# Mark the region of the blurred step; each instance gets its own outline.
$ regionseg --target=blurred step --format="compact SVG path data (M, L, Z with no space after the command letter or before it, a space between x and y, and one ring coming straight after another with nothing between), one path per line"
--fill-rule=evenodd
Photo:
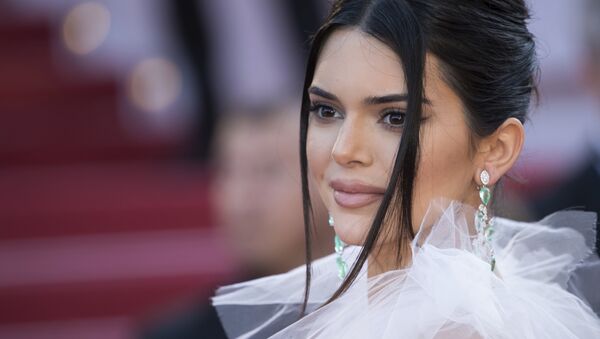
M0 42L4 48L20 47L27 44L51 41L55 33L48 22L41 18L24 18L12 13L8 10L0 6L0 11L2 11L4 15L0 15Z
M205 170L175 165L148 164L128 165L87 165L56 167L10 168L0 169L0 199L0 239L41 237L121 232L179 229L204 229L212 227L214 223L209 188L209 177Z
M100 152L104 149L119 148L131 143L124 134L120 126L116 112L115 102L103 99L96 102L92 101L87 103L81 102L68 101L58 106L40 107L33 111L20 111L15 109L9 112L3 112L0 118L0 161L9 164L21 158L46 158L51 157L55 154L67 153L87 153Z
M183 135L164 136L142 139L135 138L123 125L115 103L111 98L103 98L96 101L83 99L69 100L45 107L33 102L28 108L24 106L0 113L0 162L6 165L57 164L96 161L117 161L129 159L164 159L177 154L185 140Z
M92 318L60 320L56 321L30 322L0 325L0 338L21 339L79 339L83 338L88 339L131 339L137 337L136 327L133 320L128 317L111 317L107 318Z
M0 71L2 75L0 78L0 99L10 98L11 94L24 95L34 94L38 92L46 92L59 90L63 88L62 83L75 83L79 80L81 76L76 74L69 74L65 65L59 65L49 47L33 45L22 48L4 51L0 56Z
M50 107L63 105L69 101L84 101L89 105L92 100L104 99L115 103L119 95L119 90L118 85L114 79L70 79L66 77L61 77L55 79L52 83L37 87L35 86L27 86L20 88L13 86L0 87L0 116L15 111L34 111L42 108L41 114Z
M20 21L14 18L10 23L0 19L0 43L2 47L2 53L0 53L0 94L2 88L19 88L30 85L35 84L41 85L56 82L57 73L52 53L52 46L54 37L48 24L40 21L31 22L26 20Z
M172 230L157 232L140 232L132 233L0 241L0 299L2 303L0 310L0 324L50 321L67 319L141 315L145 311L172 300L212 295L214 287L229 278L232 271L232 263L226 252L222 239L207 230Z
M155 141L151 142L143 142L131 143L129 139L125 142L118 141L109 145L102 143L82 142L82 144L57 144L57 148L49 150L45 147L22 148L4 152L0 151L0 163L7 166L67 166L77 164L97 164L106 162L119 164L124 163L147 163L162 162L174 159L182 152L180 140L163 140L159 143Z

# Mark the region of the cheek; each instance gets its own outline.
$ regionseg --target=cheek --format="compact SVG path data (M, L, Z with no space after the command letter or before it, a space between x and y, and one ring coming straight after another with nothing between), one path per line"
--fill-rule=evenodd
M322 196L324 194L323 189L325 173L330 162L332 149L335 142L335 132L323 128L313 127L308 130L306 145L309 175L310 173Z
M468 152L468 142L467 131L462 128L451 129L446 126L426 126L423 130L420 148L420 161L414 188L414 215L413 226L418 227L432 199L440 197L456 200L463 201L472 176L472 164Z
M389 181L396 157L400 141L400 135L392 133L382 133L380 132L374 136L376 148L374 146L373 155L374 153L377 161L376 172L376 176L379 178L385 178L385 186L389 186Z

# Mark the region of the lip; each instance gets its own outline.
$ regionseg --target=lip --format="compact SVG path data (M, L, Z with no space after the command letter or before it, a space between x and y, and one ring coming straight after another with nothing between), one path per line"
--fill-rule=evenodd
M339 206L347 208L359 208L370 204L381 199L385 192L384 188L369 185L358 181L337 179L330 182L330 186L334 191L334 199Z

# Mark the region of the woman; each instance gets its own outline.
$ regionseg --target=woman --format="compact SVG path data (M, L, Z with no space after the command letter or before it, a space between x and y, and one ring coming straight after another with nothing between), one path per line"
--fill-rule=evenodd
M307 265L280 275L220 288L213 300L229 335L237 337L322 338L600 338L600 322L586 302L565 289L577 264L591 255L596 215L584 212L558 212L537 223L527 224L492 217L493 192L518 158L524 139L523 125L535 87L536 64L534 40L526 25L529 15L523 0L452 1L448 0L349 0L336 2L326 23L315 35L307 69L301 117L301 164L306 238L309 246L313 225L308 181L313 180L330 214L330 223L336 231L336 253L312 263L307 250Z

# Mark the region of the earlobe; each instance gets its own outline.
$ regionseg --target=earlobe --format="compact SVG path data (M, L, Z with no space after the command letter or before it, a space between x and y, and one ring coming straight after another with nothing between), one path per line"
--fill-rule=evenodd
M490 185L494 185L503 175L511 169L517 160L522 150L525 135L523 125L517 118L509 118L491 135L488 137L489 147L488 151L483 156L483 168L489 172L490 176Z

